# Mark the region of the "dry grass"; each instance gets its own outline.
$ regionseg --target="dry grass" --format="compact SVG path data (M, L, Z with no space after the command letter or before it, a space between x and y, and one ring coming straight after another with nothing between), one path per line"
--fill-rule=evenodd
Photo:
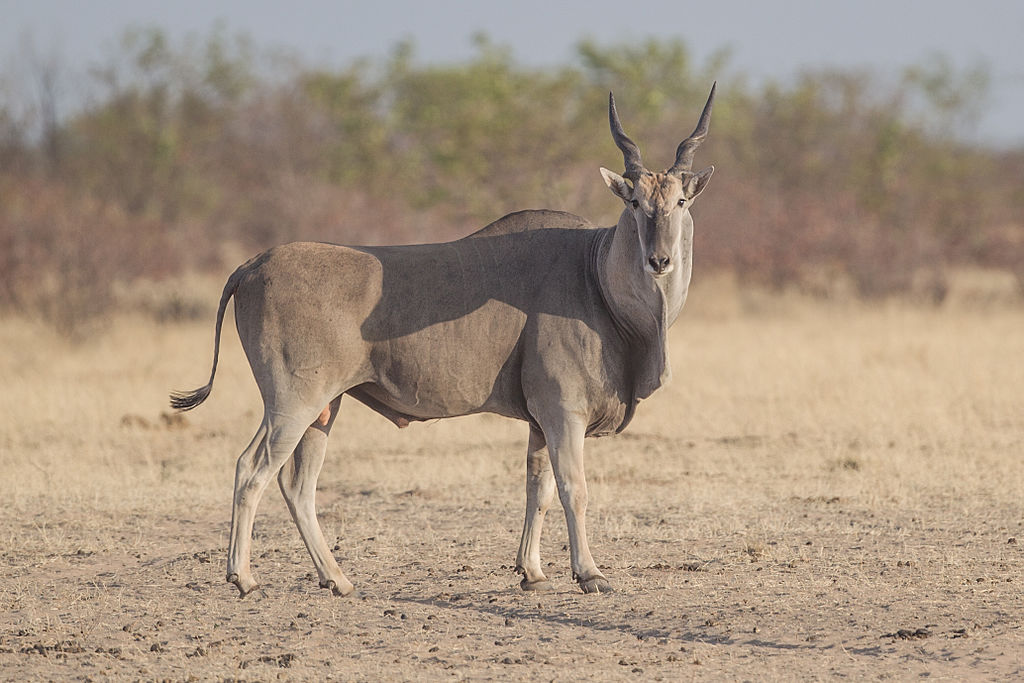
M0 582L0 661L4 677L270 678L280 673L299 678L681 678L814 679L826 677L1012 677L1024 673L1024 460L1024 308L996 297L952 296L944 309L823 303L746 291L718 282L699 285L671 340L675 381L642 405L627 434L588 443L592 548L620 592L607 596L579 596L569 582L563 519L550 515L543 555L560 590L544 597L520 594L511 573L523 507L525 425L487 416L416 425L400 431L353 402L344 403L320 485L321 519L343 568L362 591L362 599L336 601L316 590L309 562L277 491L268 493L259 511L253 561L268 593L258 601L238 601L223 576L233 461L259 422L259 399L234 335L227 333L214 394L206 405L177 422L165 414L166 391L203 383L211 356L212 320L160 326L140 317L121 317L101 339L76 347L25 321L0 321L0 452L4 578ZM202 294L214 301L219 282Z

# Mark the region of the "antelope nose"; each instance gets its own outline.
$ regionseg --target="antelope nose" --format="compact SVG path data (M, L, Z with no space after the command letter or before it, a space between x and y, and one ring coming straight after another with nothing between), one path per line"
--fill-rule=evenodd
M664 273L667 269L671 259L667 256L651 256L649 259L649 263L653 271L658 274Z

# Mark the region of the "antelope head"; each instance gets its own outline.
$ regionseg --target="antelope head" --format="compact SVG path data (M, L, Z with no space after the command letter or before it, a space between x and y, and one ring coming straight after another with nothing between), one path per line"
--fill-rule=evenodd
M606 183L613 193L623 200L636 225L644 269L657 279L675 270L678 261L687 259L692 242L693 223L689 213L690 205L706 186L714 170L713 166L694 172L691 168L696 149L706 138L715 91L713 86L696 128L678 147L674 164L665 172L651 172L644 167L638 147L624 132L618 116L613 95L609 96L609 120L613 139L624 155L625 171L621 176L605 168L600 169Z

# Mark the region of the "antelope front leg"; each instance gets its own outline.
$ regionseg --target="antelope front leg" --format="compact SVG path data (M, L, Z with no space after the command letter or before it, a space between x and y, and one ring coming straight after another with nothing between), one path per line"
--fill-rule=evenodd
M582 420L568 419L552 433L544 432L547 439L549 455L559 496L567 521L573 577L585 593L610 592L613 588L597 567L589 550L586 532L585 518L588 501L588 495L583 462L583 444L586 426Z
M543 433L531 425L527 458L526 493L526 515L520 544L517 556L516 570L523 575L520 587L524 590L542 591L551 590L552 586L541 568L539 547L544 518L553 498L555 488L555 484Z

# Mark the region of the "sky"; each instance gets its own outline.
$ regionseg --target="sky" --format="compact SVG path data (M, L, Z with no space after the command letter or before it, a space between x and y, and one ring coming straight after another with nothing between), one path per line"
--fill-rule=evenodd
M451 0L294 0L288 3L259 0L0 0L0 68L17 58L29 39L36 51L84 68L115 55L118 38L128 26L157 26L175 38L208 34L219 21L230 34L245 33L260 48L284 48L312 64L342 66L359 57L384 58L400 41L412 40L417 60L424 63L461 61L475 55L473 36L482 31L495 43L509 48L516 62L530 67L571 63L578 41L591 38L603 46L652 38L682 38L699 64L724 47L730 50L729 72L748 75L756 84L770 79L786 82L804 70L830 67L871 69L880 74L895 74L944 54L958 70L987 65L992 80L981 118L967 137L990 144L1024 146L1024 2L1011 0L858 0L711 0L707 2L596 0L581 2L546 0L505 0L498 2Z

